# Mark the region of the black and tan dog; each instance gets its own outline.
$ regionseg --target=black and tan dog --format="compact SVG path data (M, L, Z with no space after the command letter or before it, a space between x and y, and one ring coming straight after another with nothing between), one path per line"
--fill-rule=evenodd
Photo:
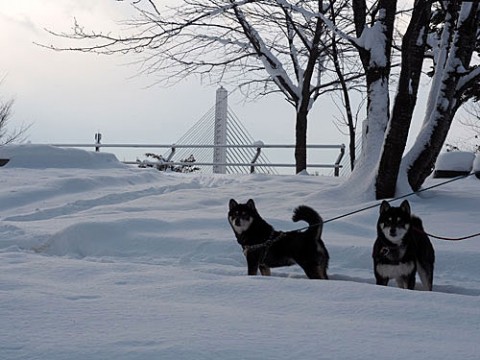
M297 231L281 232L277 231L260 216L252 199L243 204L231 199L229 205L228 220L234 232L238 242L244 251L248 266L248 275L256 275L259 268L262 275L270 275L270 268L293 265L298 264L304 271L308 278L315 279L328 279L327 273L329 254L321 238L323 221L316 211L306 206L300 206L295 209L292 218L293 222L306 221L310 226L304 231Z
M374 245L372 254L376 284L381 285L387 285L390 279L395 279L399 288L414 289L417 271L425 290L432 290L435 255L433 247L423 228L422 221L417 217L412 215L409 203L405 199L399 207L392 207L387 201L383 201L380 207L380 213L377 225L377 238Z

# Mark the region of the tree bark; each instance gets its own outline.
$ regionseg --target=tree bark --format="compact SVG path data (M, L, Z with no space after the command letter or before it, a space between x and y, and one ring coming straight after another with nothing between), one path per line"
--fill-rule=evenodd
M384 50L382 54L374 53L372 49L359 48L359 54L366 74L367 96L367 118L362 147L362 153L352 175L353 180L357 178L363 182L371 182L369 187L374 185L376 171L383 144L383 140L389 119L389 79L391 64L391 50L397 0L379 0L377 18L374 25L370 28L366 28L362 31L369 31L371 36L373 32L377 32L375 39L384 43L369 45L375 47L382 46ZM354 5L354 18L356 23L357 37L362 25L365 26L365 4L363 0L355 0ZM362 33L360 39L366 35Z
M395 196L396 187L401 161L405 148L417 97L426 44L428 27L431 11L431 2L427 0L416 0L412 17L402 42L402 58L400 78L391 118L385 139L382 154L380 159L375 188L377 199L391 198Z
M307 123L308 111L300 109L297 113L296 118L296 137L295 152L296 172L297 174L305 170L307 166Z
M442 76L441 86L436 98L435 110L431 113L427 123L428 127L423 128L430 132L430 137L420 136L421 141L406 155L409 160L407 167L408 181L413 190L419 190L427 177L432 173L435 163L447 136L455 114L462 102L463 92L457 87L465 69L469 68L472 55L476 45L476 37L479 27L479 0L467 4L463 3L456 29L452 35L453 43L443 68L436 69L436 73ZM454 22L457 18L460 4L453 0L447 9Z
M339 54L340 52L337 43L337 38L335 34L332 34L331 41L331 55L333 63L338 79L344 103L345 113L345 122L348 128L349 140L349 150L350 170L353 171L356 159L356 123L354 119L348 86L340 63ZM332 22L336 27L336 16L333 10L334 0L330 0L330 6L332 13Z
M296 122L296 146L295 151L296 173L299 173L307 169L307 120L312 101L312 92L311 90L312 78L314 74L320 54L321 39L324 28L324 23L319 17L316 23L311 45L310 52L303 76L300 82L301 86L301 95L296 104L297 117ZM323 3L319 1L318 6L318 11L322 13L324 12Z

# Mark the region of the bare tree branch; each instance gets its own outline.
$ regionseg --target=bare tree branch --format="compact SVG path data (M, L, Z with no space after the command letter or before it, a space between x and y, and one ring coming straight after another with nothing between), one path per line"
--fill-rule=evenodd
M32 125L23 125L19 128L14 129L12 130L8 128L9 122L13 113L12 109L14 102L13 100L2 101L0 98L0 144L4 145L16 142L24 142L26 139L26 134L29 129Z

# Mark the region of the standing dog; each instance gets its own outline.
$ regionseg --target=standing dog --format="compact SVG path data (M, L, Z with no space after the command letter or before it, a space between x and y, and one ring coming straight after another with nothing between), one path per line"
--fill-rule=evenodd
M300 265L309 279L328 279L327 272L329 255L321 237L323 221L316 211L306 206L300 206L295 209L292 218L294 222L302 220L309 224L307 231L295 231L283 232L275 231L273 227L261 218L252 199L248 200L246 204L240 204L231 198L229 205L228 220L234 232L238 242L244 251L248 266L248 275L256 275L259 268L262 275L271 275L270 268L285 266L296 264Z
M425 290L432 290L435 254L433 247L423 228L422 221L417 217L412 215L409 203L405 199L399 207L392 207L387 201L383 201L380 207L380 213L377 225L377 238L374 245L372 254L374 266L374 271L377 285L387 285L390 279L395 279L399 288L414 289L417 270Z

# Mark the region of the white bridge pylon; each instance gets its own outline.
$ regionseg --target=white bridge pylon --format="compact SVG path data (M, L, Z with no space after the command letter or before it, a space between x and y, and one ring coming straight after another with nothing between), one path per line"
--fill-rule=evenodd
M226 89L221 86L216 92L215 118L214 127L214 145L227 145L227 133L228 111L228 93ZM213 165L213 173L226 174L226 165L222 165L227 162L227 149L222 147L218 147L214 149L213 162L216 164L223 164L221 165Z
M216 92L216 100L215 105L176 142L175 145L193 145L193 148L178 148L173 156L172 161L180 161L193 155L197 163L207 163L212 162L216 165L210 166L201 166L201 172L208 173L230 174L235 173L250 173L250 166L239 166L234 164L244 164L249 163L255 158L256 152L256 148L242 148L241 145L253 145L255 141L233 112L228 105L228 93L225 88L221 87ZM268 165L270 162L262 152L255 163L266 165L255 166L255 173L279 174L274 168ZM219 147L209 148L202 148L194 147L197 145L214 145ZM227 145L235 145L235 147L224 147Z

